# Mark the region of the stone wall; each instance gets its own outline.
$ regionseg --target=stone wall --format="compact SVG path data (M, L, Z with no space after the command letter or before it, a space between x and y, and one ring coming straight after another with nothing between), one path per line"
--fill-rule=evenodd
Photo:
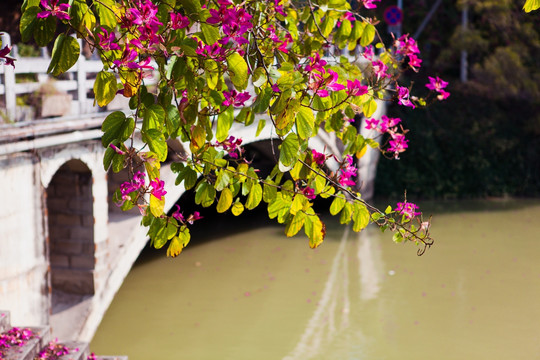
M60 167L52 179L47 189L48 229L49 237L49 248L51 271L51 284L53 288L69 293L86 294L94 294L94 285L93 272L95 264L94 251L94 225L92 187L92 174L86 165L78 160L71 160Z

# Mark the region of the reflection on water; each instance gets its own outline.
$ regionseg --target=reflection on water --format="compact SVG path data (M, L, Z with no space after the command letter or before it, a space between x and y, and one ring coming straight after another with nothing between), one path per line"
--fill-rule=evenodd
M486 202L461 203L461 210L453 204L432 206L434 215L433 232L437 242L423 257L417 257L414 245L397 245L391 242L391 234L382 234L375 228L368 228L359 234L329 223L327 239L319 249L309 250L306 239L283 237L281 228L269 226L238 234L228 234L190 247L176 260L154 257L141 262L133 268L106 315L91 345L94 352L128 354L131 359L493 359L540 359L540 308L537 304L540 294L540 236L534 225L540 215L540 201Z

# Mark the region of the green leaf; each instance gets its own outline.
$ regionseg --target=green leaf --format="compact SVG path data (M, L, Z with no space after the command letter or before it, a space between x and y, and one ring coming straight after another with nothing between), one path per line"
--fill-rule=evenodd
M102 137L102 143L104 147L108 147L110 143L117 139L119 142L123 142L129 138L132 134L134 130L135 126L135 121L131 118L127 118L123 112L119 111L115 111L107 116L102 125L102 130L104 133Z
M215 183L214 186L217 191L221 191L225 189L228 186L231 179L231 176L229 171L222 169L220 169Z
M347 224L351 221L353 210L353 206L351 203L347 202L346 202L342 210L340 218L340 223L343 224Z
M286 167L292 167L297 160L298 159L299 143L297 135L293 133L290 133L283 142L280 146L280 153L279 162Z
M194 20L199 20L200 16L200 12L202 8L199 0L178 0L178 1L182 6L185 12L185 15Z
M338 193L334 199L330 207L330 211L331 215L337 215L343 208L345 206L346 200L342 194L343 193Z
M360 38L360 45L364 47L365 47L372 43L375 37L376 31L375 27L371 24L366 23L366 24L362 33L362 35Z
M262 113L266 112L270 104L270 102L274 94L273 90L269 87L265 87L263 91L257 96L257 98L253 104L253 111L256 113Z
M216 209L218 213L222 213L226 211L231 207L233 199L233 196L231 191L229 188L225 188L221 193Z
M267 80L266 73L263 67L259 67L254 70L252 77L253 86L257 88L258 88L265 84Z
M94 92L95 96L98 106L102 107L108 104L115 98L117 89L117 81L115 75L111 73L104 71L100 71L97 75L94 85Z
M277 189L274 185L274 182L270 180L266 180L263 186L263 200L267 203L271 202L272 201L276 198L277 194Z
M268 210L269 218L272 219L276 218L279 214L287 213L290 207L291 203L292 202L288 199L284 198L282 193L280 191L275 198L268 204Z
M526 1L523 8L526 13L536 10L540 8L540 0L526 0Z
M80 47L76 38L64 34L60 34L55 41L50 64L47 70L47 73L52 73L55 77L67 71L77 62L80 52Z
M366 102L363 106L363 112L365 117L367 118L372 116L373 114L377 109L377 105L376 101L372 98L370 101Z
M266 120L264 119L260 119L258 123L257 129L256 131L256 135L254 136L258 137L259 136L261 132L264 128L266 124Z
M108 28L113 29L117 26L118 22L114 12L118 10L116 5L113 0L101 0L98 2L94 2L99 19L100 25L110 27Z
M229 107L219 115L217 123L217 127L216 140L221 142L227 139L234 120L234 111L232 107Z
M315 119L312 109L302 106L301 106L297 114L296 119L296 125L298 134L301 139L307 139L312 136L315 124Z
M155 129L150 129L142 132L142 137L143 141L147 143L152 151L157 155L158 160L162 162L166 160L167 156L168 149L166 141L164 135L159 130Z
M297 234L301 229L304 225L306 215L305 213L300 211L295 214L290 222L286 225L285 232L285 233L287 237L291 237Z
M354 203L353 222L353 231L358 232L366 228L369 223L370 219L370 214L368 210L365 205L359 202Z
M56 23L56 17L50 16L46 18L38 19L35 27L34 34L34 38L38 46L45 47L53 40L56 33L57 24Z
M231 80L235 87L239 90L243 90L247 87L248 81L248 67L246 62L242 56L236 52L235 52L227 57L227 61L229 73Z
M71 4L69 11L70 19L71 24L76 31L80 34L87 34L87 29L91 29L95 28L96 20L95 16L84 0L74 0Z
M180 115L178 110L176 106L172 105L168 105L167 107L167 111L166 122L167 131L171 137L176 137L180 124Z
M218 27L213 26L209 24L203 23L200 24L201 28L204 38L206 44L209 45L215 44L220 38L220 35Z
M262 200L263 192L262 186L258 183L255 183L251 188L251 189L248 195L245 206L248 210L251 210L257 207L261 201Z
M216 89L218 85L220 79L219 74L218 65L215 60L207 59L209 60L205 60L204 65L205 63L204 69L205 67L206 80L209 88L212 90Z
M160 201L157 197L153 196L155 195L150 195L150 205L149 205L151 213L156 217L159 217L164 214L165 197L162 197Z
M326 233L326 229L324 225L318 216L314 212L311 208L306 214L305 220L305 226L304 230L306 235L310 240L310 244L309 244L311 248L315 248L319 246L324 240Z
M30 41L37 23L37 14L42 11L40 7L36 6L30 6L32 7L27 7L22 16L20 20L19 29L20 27L21 38L24 43ZM56 25L56 20L55 23Z
M202 205L204 207L208 207L212 205L215 199L216 193L216 192L213 186L204 181L197 187L197 188L195 196L195 202L198 204Z
M144 111L143 120L142 130L156 129L161 130L166 117L165 111L161 105L157 104L152 104L145 107Z
M289 212L293 215L297 214L300 210L302 210L304 205L307 200L307 199L304 195L300 194L295 194L294 198L293 200Z

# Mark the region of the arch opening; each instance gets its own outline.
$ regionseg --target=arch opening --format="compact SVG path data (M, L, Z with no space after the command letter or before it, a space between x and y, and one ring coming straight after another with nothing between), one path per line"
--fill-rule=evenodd
M70 160L62 165L54 175L46 191L48 216L49 254L52 293L58 292L82 295L93 295L95 291L94 281L95 256L92 181L92 174L89 168L80 160Z

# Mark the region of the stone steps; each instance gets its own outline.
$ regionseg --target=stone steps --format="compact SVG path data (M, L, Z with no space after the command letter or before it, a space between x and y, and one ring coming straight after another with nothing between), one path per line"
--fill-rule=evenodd
M34 336L29 339L25 340L23 346L14 345L0 353L0 359L5 360L32 360L37 359L41 352L47 351L64 349L69 353L56 358L59 360L128 360L128 356L90 356L89 343L70 341L60 342L57 340L51 341L51 334L49 326L41 327L25 327L15 328L10 325L10 316L9 312L0 310L0 334L6 334L12 330L17 330L16 332L20 334L27 329L31 331Z

